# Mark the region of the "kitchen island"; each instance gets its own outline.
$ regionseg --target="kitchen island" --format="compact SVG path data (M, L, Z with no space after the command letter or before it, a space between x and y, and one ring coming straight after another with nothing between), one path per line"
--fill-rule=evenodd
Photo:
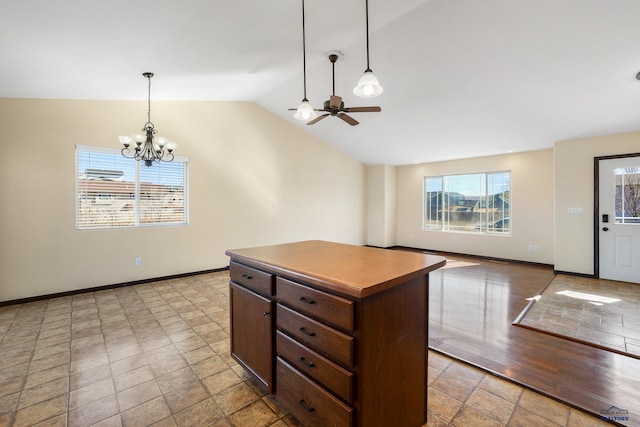
M320 241L305 241L277 245L231 250L225 252L230 258L231 356L247 370L288 410L305 426L421 426L426 422L428 285L429 272L445 265L445 257Z

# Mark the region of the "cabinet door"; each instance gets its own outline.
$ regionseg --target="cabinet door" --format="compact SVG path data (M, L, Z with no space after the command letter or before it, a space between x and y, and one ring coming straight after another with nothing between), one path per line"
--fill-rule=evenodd
M274 393L273 372L273 334L272 311L272 301L256 294L231 282L230 287L231 317L231 354L234 359L253 374L267 389L269 393Z

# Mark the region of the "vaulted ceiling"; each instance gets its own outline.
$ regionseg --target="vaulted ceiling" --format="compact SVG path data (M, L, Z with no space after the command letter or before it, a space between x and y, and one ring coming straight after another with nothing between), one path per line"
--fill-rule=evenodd
M341 55L336 65L336 94L342 96L347 106L381 105L381 113L353 113L360 125L353 127L332 116L310 127L294 119L288 108L296 107L303 97L301 0L110 0L0 0L0 98L146 99L146 83L140 73L154 71L152 100L251 100L366 164L399 165L550 148L555 141L640 130L640 83L635 77L640 68L640 2L633 0L369 0L371 66L386 91L379 97L367 100L355 97L352 90L366 66L364 0L306 0L307 58L307 85L309 101L319 109L332 92L331 66L326 54L336 51Z

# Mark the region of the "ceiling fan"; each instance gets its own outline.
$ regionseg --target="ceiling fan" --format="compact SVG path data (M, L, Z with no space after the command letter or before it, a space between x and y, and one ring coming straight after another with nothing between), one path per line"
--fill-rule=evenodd
M345 107L341 97L335 95L335 63L338 58L338 54L330 54L329 59L332 64L332 70L333 92L329 100L325 101L322 109L317 109L314 111L324 111L325 113L308 122L307 125L312 125L329 116L336 116L352 126L358 125L359 122L346 113L367 112L380 112L382 108L378 106L356 107Z

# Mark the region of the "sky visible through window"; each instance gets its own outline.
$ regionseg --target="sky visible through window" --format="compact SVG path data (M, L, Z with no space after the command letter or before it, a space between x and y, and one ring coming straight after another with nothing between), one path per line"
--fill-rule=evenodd
M460 193L466 196L480 196L486 194L486 184L485 177L488 174L480 173L478 174L452 175L444 176L443 181L431 179L426 180L427 187L426 192L435 192L440 191ZM499 193L510 189L510 173L494 173L489 175L489 194ZM441 187L444 180L444 189Z
M122 156L118 153L114 154L101 153L82 151L78 151L78 176L85 175L87 169L110 171L118 171L123 173L122 177L117 180L131 182L135 182L136 166L136 161ZM141 181L170 186L184 186L184 174L181 173L184 167L182 162L171 163L159 162L147 167L142 164L140 168Z

